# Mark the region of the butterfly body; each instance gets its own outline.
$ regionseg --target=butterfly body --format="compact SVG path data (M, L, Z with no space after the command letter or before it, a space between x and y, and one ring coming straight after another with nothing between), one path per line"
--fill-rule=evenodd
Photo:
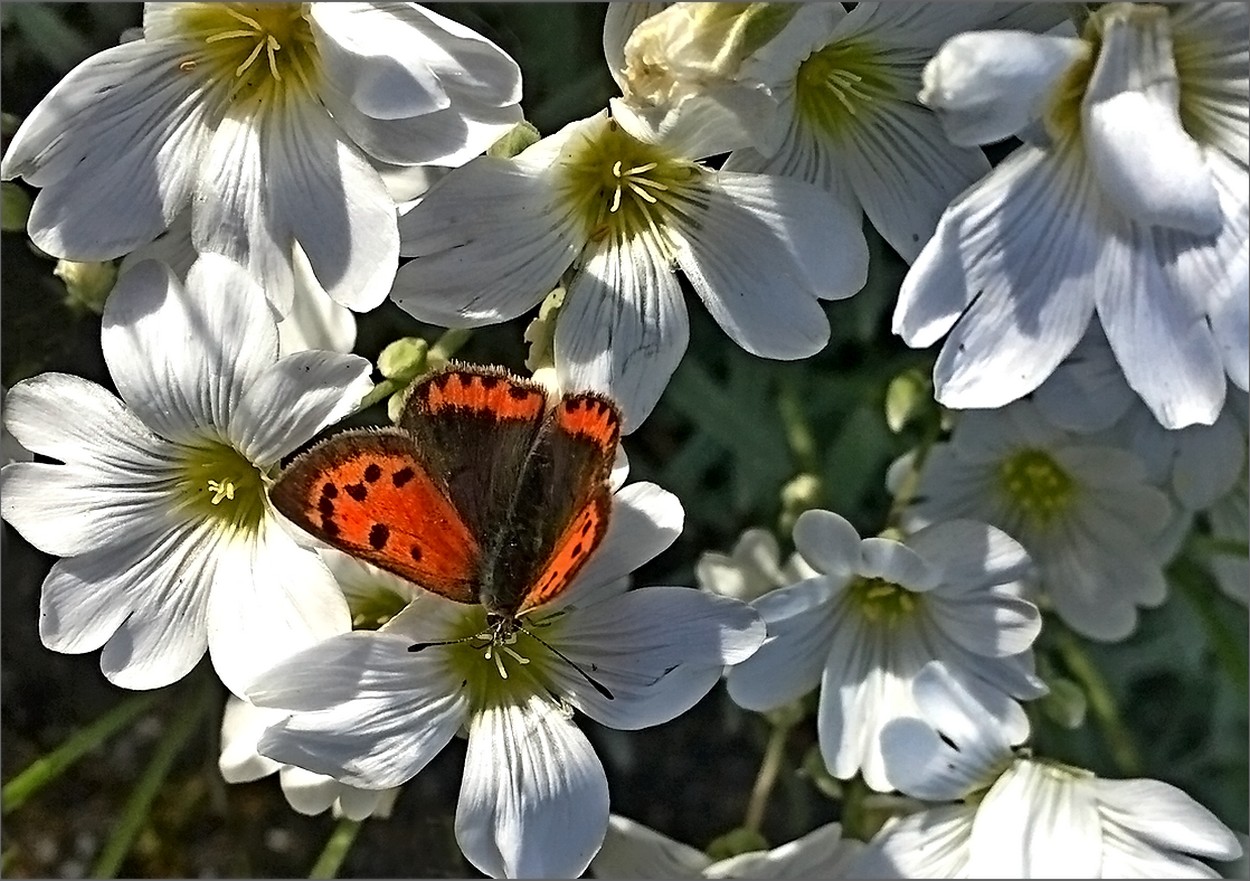
M269 493L276 508L295 523L323 541L455 601L483 605L489 628L501 641L510 635L520 614L561 594L603 539L611 512L609 476L619 438L620 414L609 399L591 392L551 396L539 384L492 369L453 366L416 384L396 429L346 431L319 444L287 466Z

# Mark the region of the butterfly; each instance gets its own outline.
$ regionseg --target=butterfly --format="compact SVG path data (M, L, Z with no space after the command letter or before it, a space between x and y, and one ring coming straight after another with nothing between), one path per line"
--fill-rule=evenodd
M321 541L459 603L479 603L485 608L491 641L507 641L520 626L517 617L563 593L603 540L611 513L610 474L620 435L621 415L611 399L590 391L552 396L539 384L494 368L452 365L417 382L405 404L397 428L346 430L309 449L282 471L269 493L276 510Z

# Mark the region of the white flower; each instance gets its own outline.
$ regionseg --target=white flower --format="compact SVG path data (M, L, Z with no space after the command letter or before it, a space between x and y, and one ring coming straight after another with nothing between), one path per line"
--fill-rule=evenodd
M881 792L893 788L886 778L877 736L889 719L914 713L910 683L925 663L935 659L976 692L984 719L1023 739L1030 727L1026 716L1014 698L1030 699L1045 693L1044 685L1033 675L1031 646L1042 625L1037 608L1020 597L1030 566L1027 554L1014 540L994 527L970 521L941 522L908 536L905 543L884 538L861 539L848 521L829 511L805 511L795 523L794 536L799 553L821 575L769 593L752 603L767 623L768 639L757 653L725 674L731 699L747 709L764 711L785 705L819 685L818 732L821 753L831 774L845 780L861 771L867 785Z
M729 555L716 552L704 552L695 565L696 580L701 590L750 602L770 591L816 575L817 571L807 564L797 552L793 553L783 566L780 562L780 550L777 540L770 531L758 528L745 529Z
M352 311L334 301L318 283L301 251L296 250L292 264L294 294L289 311L283 316L273 310L278 321L279 351L282 355L313 349L350 353L354 347L356 338L356 321ZM188 271L199 255L192 242L190 211L184 211L172 223L168 230L150 243L139 247L122 260L119 271L123 273L146 260L155 259L165 263L180 280L185 280Z
M475 326L511 320L536 306L571 269L554 336L554 364L563 386L604 390L620 403L630 431L648 415L685 351L688 335L686 304L674 268L679 268L722 328L746 351L769 358L796 359L816 353L828 342L829 325L818 298L843 298L858 292L866 279L867 255L856 217L827 193L803 182L773 176L715 171L697 161L715 152L694 114L653 141L639 140L635 116L614 98L612 110L572 123L509 160L481 157L446 175L400 223L402 253L415 257L398 271L393 298L418 319L446 326Z
M355 787L293 765L285 765L260 755L256 747L267 728L284 720L289 714L281 710L258 707L231 695L223 713L219 767L224 779L229 783L248 782L278 772L282 790L289 804L299 813L314 815L331 808L335 815L359 820L369 816L388 817L399 792L399 787L382 790ZM346 597L351 614L350 627L374 629L389 620L420 592L414 585L390 573L338 551L329 548L318 551ZM341 629L333 632L348 632L347 622L337 615L330 625Z
M603 846L591 864L591 872L595 878L670 879L755 879L807 878L836 879L844 877L863 847L861 842L843 837L840 823L827 824L795 840L766 851L753 851L715 861L702 852L622 816L612 814Z
M105 359L122 401L94 383L69 375L48 372L13 386L6 401L6 425L32 451L66 464L17 463L4 466L0 512L32 545L60 558L43 584L39 627L43 644L56 651L81 654L104 646L100 664L107 678L122 687L146 689L172 683L191 669L207 649L224 684L240 695L252 676L291 652L347 627L347 606L325 564L289 536L265 495L270 469L321 429L351 412L370 387L368 361L349 355L307 351L278 359L278 337L268 304L243 269L222 256L205 255L190 269L185 287L157 261L136 266L120 279L105 307L101 340Z
M1161 426L1138 396L1129 388L1099 325L1092 325L1070 355L1031 396L1044 418L1067 431L1089 435L1094 442L1129 449L1142 458L1147 481L1166 491L1184 512L1206 509L1235 487L1247 454L1247 394L1236 390L1229 394L1218 418L1210 425L1195 425L1172 430Z
M290 765L284 765L257 753L257 745L267 728L282 721L288 715L283 711L257 707L231 695L224 710L221 728L221 752L218 765L223 778L230 783L250 782L277 772L283 794L294 810L304 815L317 815L331 808L334 815L360 820L370 816L388 817L400 789L363 789L339 782L333 778Z
M1010 741L994 726L975 722L976 702L940 669L928 668L917 677L914 692L923 717L897 720L887 726L882 740L890 778L904 793L931 800L965 800L956 804L935 806L888 823L872 840L857 867L858 877L1037 878L1137 878L1220 877L1194 856L1229 861L1242 851L1233 833L1211 813L1179 789L1154 779L1104 780L1082 769L1013 754Z
M969 517L991 523L1019 540L1037 565L1040 590L1059 615L1073 629L1095 640L1119 640L1129 635L1136 625L1136 606L1158 606L1167 595L1162 566L1171 551L1156 544L1171 516L1172 507L1164 493L1148 485L1140 458L1128 451L1095 443L1062 431L1044 420L1030 401L1021 401L999 410L961 413L948 442L935 445L925 457L917 486L903 515L909 529L954 517ZM895 493L913 463L910 454L892 465L887 481Z
M0 430L0 465L16 462L27 462L33 460L33 454L19 443L17 439L11 434L6 423ZM0 386L0 415L4 412L3 402L6 390Z
M756 52L751 73L765 78L778 107L770 131L780 134L779 143L759 143L733 151L723 168L794 176L829 189L858 214L865 214L884 239L909 263L932 234L943 210L957 195L991 169L980 149L951 144L934 114L916 100L923 67L943 41L960 30L1031 23L1030 18L1049 25L1059 16L1056 11L1011 4L860 3L848 14L839 3L804 3L783 32Z
M422 595L378 631L341 634L292 657L261 677L248 695L255 704L295 711L288 720L271 728L259 744L262 754L365 788L391 788L415 776L462 728L467 730L468 748L455 825L457 840L470 863L493 877L574 877L583 871L601 844L608 822L608 790L604 768L571 717L574 709L611 728L634 729L662 723L687 710L715 684L724 664L742 661L764 640L764 624L745 604L687 588L653 587L625 591L624 576L669 545L680 531L682 514L676 498L651 484L635 484L617 491L606 538L567 590L523 617L524 628L502 642L486 632L484 607L453 602L434 594Z
M949 41L927 67L921 100L940 114L952 141L965 144L991 142L1018 133L1027 143L950 205L902 284L893 327L910 346L929 346L948 333L933 373L939 401L953 408L1001 407L1038 387L1079 341L1095 312L1129 384L1168 429L1213 422L1224 403L1225 375L1243 391L1250 382L1250 308L1247 304L1248 146L1247 8L1235 3L1157 5L1110 3L1092 13L1083 39L1005 32L963 34Z
M398 262L397 208L374 165L458 165L485 149L519 119L520 75L515 63L497 47L467 28L412 3L146 3L142 38L98 53L72 70L26 119L9 145L0 173L5 180L20 176L41 189L27 227L34 242L50 254L82 260L115 258L153 240L189 207L195 250L227 255L246 267L283 316L291 309L291 261L304 258L321 286L341 305L367 311L385 299Z

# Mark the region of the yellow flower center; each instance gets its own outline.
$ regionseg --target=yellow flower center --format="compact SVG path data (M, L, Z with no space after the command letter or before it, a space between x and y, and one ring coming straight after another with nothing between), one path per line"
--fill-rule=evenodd
M346 593L353 629L376 630L391 619L409 603L410 598L402 595L382 584L375 584L364 590L354 590Z
M607 125L598 133L573 146L571 153L562 164L563 177L561 189L567 202L581 221L586 238L597 242L608 238L617 245L640 235L649 235L669 255L670 251L665 229L676 215L686 214L690 205L699 200L698 185L704 171L697 163L675 157L659 147L641 142L624 132L614 120L608 120Z
M180 21L186 35L202 43L202 49L179 64L180 71L201 75L226 88L229 100L237 104L252 103L264 106L288 94L314 92L317 85L319 55L310 24L305 15L305 4L293 3L252 4L207 2L182 4Z
M484 607L470 607L454 632L446 642L448 663L453 671L480 701L504 695L515 688L530 689L534 687L533 672L543 668L550 654L538 641L515 625L511 626L499 619L488 619Z
M1069 511L1076 494L1076 484L1049 454L1041 450L1027 449L1015 453L998 466L998 487L1006 499L1009 507L1018 517L1031 525L1046 527Z
M859 577L848 588L850 598L858 607L862 616L870 622L887 627L892 627L914 616L923 603L921 596L895 583L879 578L867 578Z
M233 448L220 442L186 449L183 457L176 490L181 508L196 519L215 521L232 530L255 532L263 518L265 509L264 485L261 472Z
M830 139L838 140L871 118L883 100L895 99L901 95L899 77L884 60L882 53L870 45L853 42L836 42L816 51L800 64L795 85L795 103L797 117Z

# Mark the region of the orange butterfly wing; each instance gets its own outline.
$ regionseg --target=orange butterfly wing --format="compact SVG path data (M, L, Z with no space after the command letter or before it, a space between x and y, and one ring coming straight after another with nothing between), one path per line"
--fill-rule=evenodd
M605 537L611 513L610 474L620 436L620 415L614 404L596 393L567 394L550 413L545 439L550 447L550 474L545 477L555 486L572 487L570 518L554 542L549 553L521 598L518 611L523 611L551 600L566 589Z
M455 508L415 454L411 438L397 430L346 431L320 443L293 461L281 474L269 494L276 508L300 527L326 543L453 600L466 603L476 602L481 556L479 544Z

